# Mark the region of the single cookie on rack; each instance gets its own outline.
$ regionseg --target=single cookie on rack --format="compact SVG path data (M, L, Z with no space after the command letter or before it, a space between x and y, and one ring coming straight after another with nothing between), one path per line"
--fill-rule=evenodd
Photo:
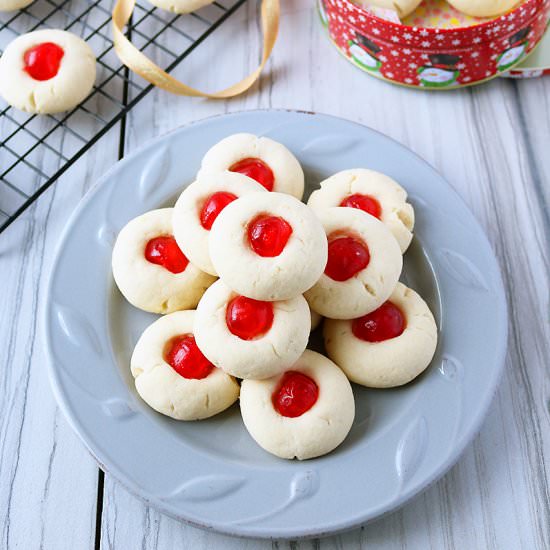
M195 320L195 335L200 349L209 360L224 371L239 378L249 379L261 379L273 376L290 367L304 351L307 345L310 332L310 315L306 300L300 295L288 300L269 302L255 300L236 294L220 279L208 289L199 303Z
M206 289L214 282L216 278L200 270L188 260L179 248L173 236L172 225L172 207L148 212L131 220L119 233L112 253L112 268L115 281L122 294L132 305L146 311L163 314L183 309L195 308Z
M376 171L365 169L353 169L340 172L321 182L320 189L313 192L308 201L308 206L317 211L331 207L339 206L355 208L364 211L381 220L390 230L399 243L402 252L406 251L413 237L414 217L413 207L407 201L407 192L392 178Z
M467 15L475 17L495 17L504 14L520 3L519 0L448 0L449 4L459 11Z
M255 192L265 192L264 187L250 178L242 174L227 171L221 172L203 173L183 191L175 205L172 219L174 236L180 248L189 259L198 267L204 271L213 275L217 274L210 258L208 243L211 228L215 220L222 210L232 201L243 195Z
M31 4L35 0L0 0L0 12L9 12L21 9Z
M204 156L199 174L203 172L213 171L217 172L227 170L244 174L259 182L268 190L292 195L298 199L302 198L304 190L304 173L298 161L294 156L284 145L268 138L245 133L240 133L228 136L213 146Z
M214 2L214 0L148 0L151 4L161 9L177 14L184 14L193 12Z
M432 360L437 344L437 326L427 303L414 291L399 282L388 301L376 310L362 317L352 320L326 320L324 326L324 335L325 345L328 355L346 374L351 381L368 387L385 388L398 386L408 383L425 370Z
M295 297L313 286L321 276L327 260L327 239L321 223L310 208L292 196L280 193L251 193L231 202L219 215L212 227L209 242L210 257L217 272L226 285L239 294L258 300L284 300Z
M214 366L204 356L198 348L193 333L194 311L187 310L175 312L158 319L145 330L137 343L131 358L131 371L135 379L136 389L145 402L158 412L179 420L196 420L210 417L226 409L236 401L239 395L239 386L235 379Z
M319 211L318 214L323 225L328 239L328 259L324 272L314 286L304 294L311 308L326 317L334 319L352 319L370 312L387 300L397 283L402 269L403 259L398 243L388 228L374 217L354 208L334 207Z
M259 445L267 451L282 458L290 459L297 458L301 460L321 456L333 450L344 440L351 428L355 414L355 405L353 393L349 382L343 372L331 361L319 353L306 350L291 369L277 376L264 380L243 380L241 387L240 406L244 423L249 433Z
M42 114L54 114L72 109L86 98L92 89L96 76L96 62L94 54L88 44L76 35L62 30L49 29L36 31L21 35L9 44L0 59L0 94L11 106L27 112Z

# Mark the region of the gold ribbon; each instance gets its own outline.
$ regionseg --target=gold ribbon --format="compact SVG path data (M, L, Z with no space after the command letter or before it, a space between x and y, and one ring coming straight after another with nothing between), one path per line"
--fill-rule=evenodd
M154 63L143 53L136 48L125 35L123 31L131 16L135 6L135 0L117 0L112 16L115 50L123 64L152 84L163 89L175 94L187 96L221 99L229 98L242 93L249 89L259 77L270 55L276 40L279 24L279 0L262 0L261 11L261 17L263 37L263 55L259 67L241 81L221 91L213 93L205 93L184 84L167 73Z

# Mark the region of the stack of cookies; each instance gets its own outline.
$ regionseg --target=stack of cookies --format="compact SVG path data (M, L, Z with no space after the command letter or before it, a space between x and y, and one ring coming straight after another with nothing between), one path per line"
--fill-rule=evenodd
M349 380L365 386L383 388L405 384L422 372L432 360L437 340L437 327L428 306L415 292L398 282L403 265L402 254L411 242L415 215L403 188L387 176L365 169L343 171L322 182L305 205L301 200L304 190L304 174L298 161L280 142L248 134L235 134L217 143L205 156L195 181L185 188L174 207L149 212L129 222L120 233L113 252L113 275L120 290L133 305L147 311L165 314L144 331L132 355L131 368L139 394L153 409L179 420L204 419L223 411L239 398L243 420L251 436L266 450L280 457L306 459L329 453L345 439L354 420L355 404ZM312 328L323 319L326 356L306 349Z

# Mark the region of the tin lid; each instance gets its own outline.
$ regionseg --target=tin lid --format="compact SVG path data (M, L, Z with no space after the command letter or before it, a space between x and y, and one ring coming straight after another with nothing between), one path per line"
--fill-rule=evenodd
M550 74L550 31L547 30L543 38L534 50L520 63L508 71L499 76L510 78L532 78Z

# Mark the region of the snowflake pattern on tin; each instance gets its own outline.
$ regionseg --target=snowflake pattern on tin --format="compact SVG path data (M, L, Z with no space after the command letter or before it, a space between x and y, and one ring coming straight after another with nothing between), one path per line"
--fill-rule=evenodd
M510 13L478 25L461 28L447 28L443 29L401 25L378 18L349 0L325 0L330 35L338 48L353 62L367 72L378 74L397 83L433 88L456 87L485 80L506 71L521 61L542 38L550 12L550 2L546 0L528 0Z

